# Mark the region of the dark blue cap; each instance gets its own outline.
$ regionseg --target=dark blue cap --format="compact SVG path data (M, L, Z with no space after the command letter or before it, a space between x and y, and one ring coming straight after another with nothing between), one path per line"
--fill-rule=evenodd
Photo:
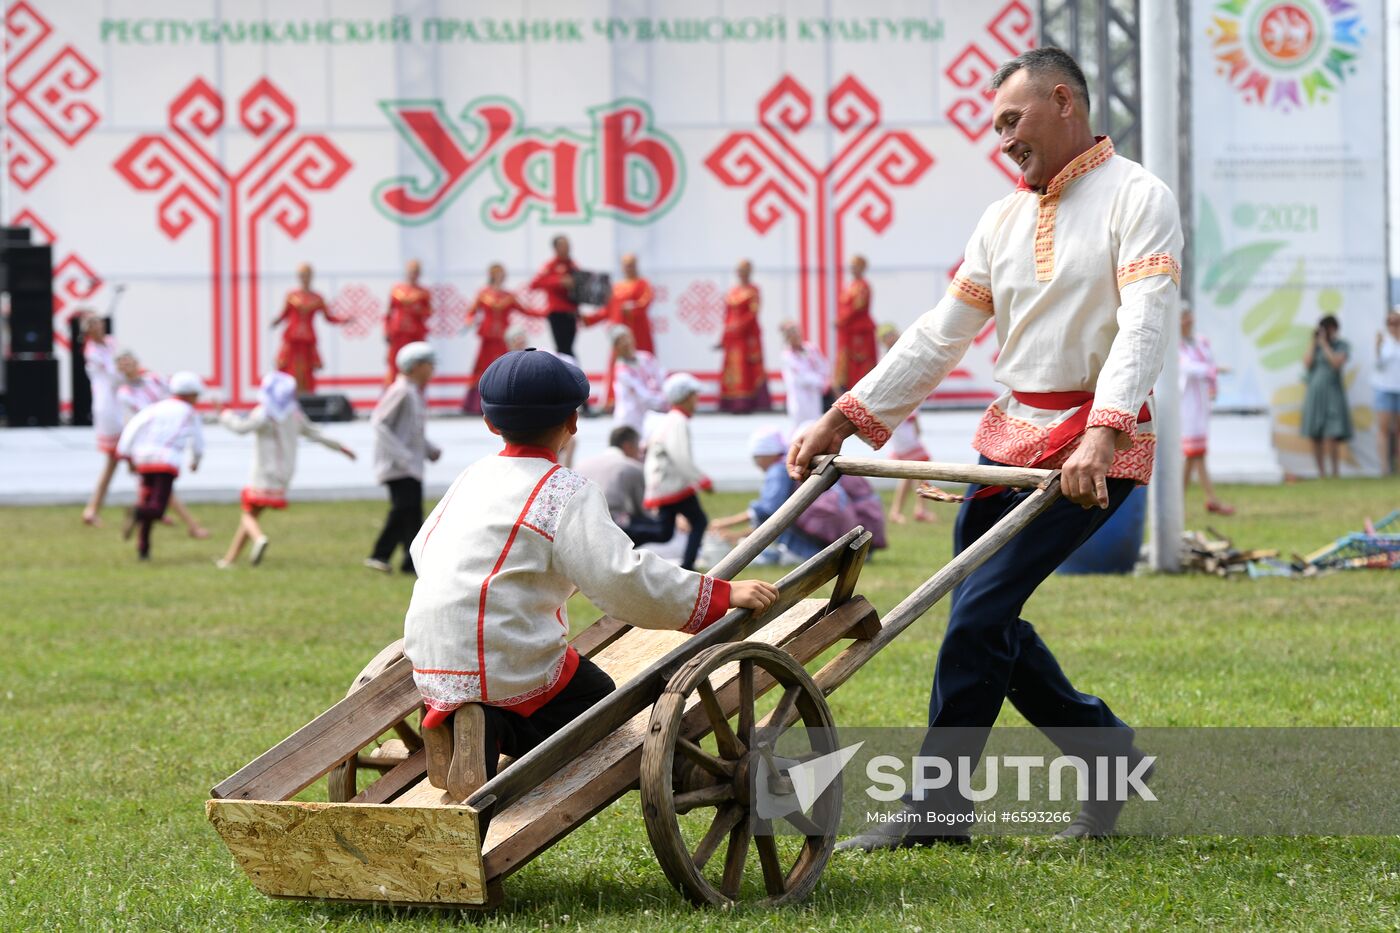
M543 430L562 423L587 400L590 390L589 382L581 370L549 353L531 348L507 353L496 360L486 369L478 384L484 414L497 428L509 432Z

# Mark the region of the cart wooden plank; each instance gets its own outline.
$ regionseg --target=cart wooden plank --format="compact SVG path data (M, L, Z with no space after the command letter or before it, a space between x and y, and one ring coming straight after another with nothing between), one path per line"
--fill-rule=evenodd
M495 883L522 866L637 785L641 752L651 712L648 707L495 816L489 824L484 855L487 879ZM751 635L748 639L781 646L802 663L808 662L838 640L864 632L876 613L866 600L857 597L833 613L825 613L825 600L809 598ZM728 713L737 705L736 664L720 669L711 680L721 705ZM698 705L687 714L696 735L704 734L705 717ZM772 685L765 677L758 677L755 686L759 694ZM597 662L604 665L602 653Z
M489 901L481 857L477 812L466 806L424 808L333 803L209 800L206 805L208 817L256 888L269 896L481 907Z

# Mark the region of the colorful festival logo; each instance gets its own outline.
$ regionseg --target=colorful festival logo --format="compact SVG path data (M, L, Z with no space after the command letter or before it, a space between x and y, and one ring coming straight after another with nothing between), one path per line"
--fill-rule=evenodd
M519 106L508 98L488 97L471 101L454 121L441 100L392 100L379 102L391 124L422 162L426 177L407 175L379 183L372 196L376 209L401 224L421 224L433 220L481 175L493 174L499 193L484 204L481 218L490 229L513 229L533 213L550 224L583 223L600 214L631 223L651 223L677 201L684 184L683 160L677 143L653 127L650 108L639 100L621 99L589 110L590 132L583 134L562 130L547 132L526 126Z
M1355 71L1364 31L1359 13L1352 0L1228 0L1217 5L1206 32L1212 41L1217 70L1247 101L1287 112L1309 105L1326 103Z

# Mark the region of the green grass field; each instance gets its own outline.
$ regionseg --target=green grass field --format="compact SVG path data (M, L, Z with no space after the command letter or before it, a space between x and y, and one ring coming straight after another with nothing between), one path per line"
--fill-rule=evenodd
M338 699L365 661L400 632L412 581L373 574L359 566L385 509L379 502L300 505L267 521L273 541L263 568L219 572L211 566L236 522L235 506L196 508L217 539L198 543L174 528L158 528L152 564L142 567L118 538L116 509L100 531L83 528L76 508L0 509L8 555L0 570L0 704L9 737L0 759L0 929L414 929L474 922L487 928L682 929L1104 929L1188 926L1396 929L1400 924L1400 840L1389 838L1135 838L1061 847L1041 838L1006 838L868 857L836 856L809 902L785 911L699 911L687 906L666 882L649 849L635 794L630 795L506 882L506 906L488 916L272 901L255 893L204 818L207 789ZM1400 574L1372 570L1309 580L1220 580L1212 578L1055 578L1044 585L1026 611L1081 689L1106 696L1120 715L1136 725L1400 726ZM1307 552L1400 504L1400 483L1358 480L1224 491L1241 514L1209 522L1245 546ZM831 698L841 725L920 724L945 611L938 606ZM894 528L891 548L866 567L861 591L885 611L949 557L951 510L940 525ZM737 509L745 497L718 494L706 501L712 516ZM1191 498L1186 527L1207 524L1198 498ZM572 608L576 628L596 614L581 602ZM1019 722L1008 705L1002 722Z

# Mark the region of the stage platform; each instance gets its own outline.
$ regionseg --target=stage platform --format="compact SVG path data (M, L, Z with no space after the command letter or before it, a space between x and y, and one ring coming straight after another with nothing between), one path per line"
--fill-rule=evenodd
M87 500L101 462L92 428L0 429L0 505L81 504ZM372 432L367 418L351 422L324 425L325 431L357 452L359 459L353 462L313 443L303 443L292 493L293 501L380 498L385 494L372 475ZM761 478L747 453L749 434L761 427L787 428L783 415L700 415L693 420L695 457L721 490L756 490ZM1212 420L1210 466L1217 482L1273 483L1282 478L1269 443L1266 415L1218 415ZM251 439L205 423L206 453L198 473L183 472L176 488L190 502L235 502L251 468ZM444 416L430 419L428 436L445 451L440 461L427 467L426 485L429 497L440 495L465 466L501 447L479 418ZM980 411L924 411L921 416L925 444L936 459L969 462L977 458L970 445ZM604 449L613 423L607 417L581 420L575 463ZM135 479L123 469L113 481L108 504L129 505L134 499ZM857 438L847 441L847 453L869 450Z

